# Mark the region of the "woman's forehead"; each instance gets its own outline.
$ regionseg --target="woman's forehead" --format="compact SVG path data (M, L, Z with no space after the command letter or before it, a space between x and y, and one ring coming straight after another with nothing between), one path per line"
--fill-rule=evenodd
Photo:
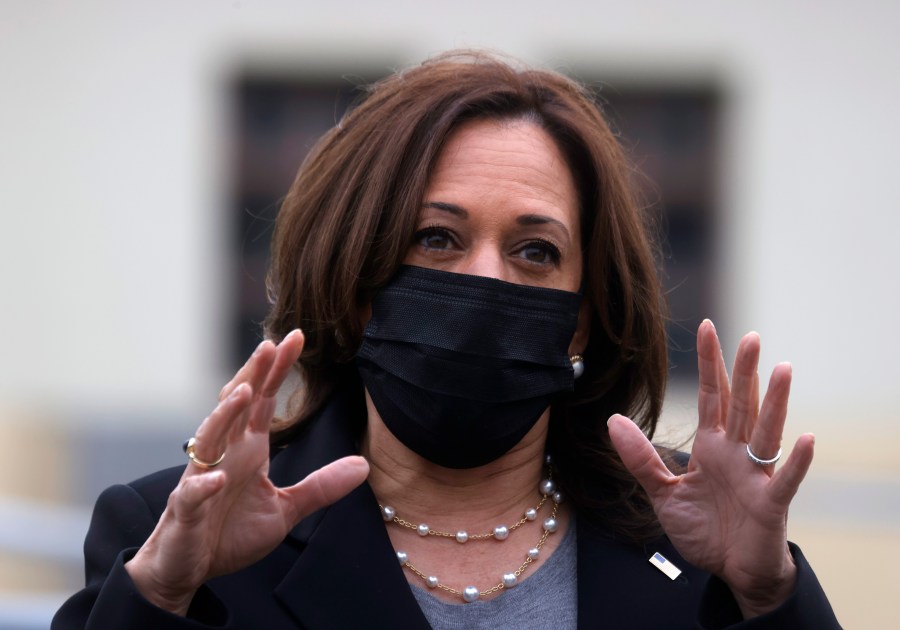
M504 121L479 120L466 123L455 130L448 139L439 155L426 187L425 202L453 203L464 208L499 203L525 212L548 213L570 222L578 220L578 199L574 179L565 159L552 137L538 125L524 120Z

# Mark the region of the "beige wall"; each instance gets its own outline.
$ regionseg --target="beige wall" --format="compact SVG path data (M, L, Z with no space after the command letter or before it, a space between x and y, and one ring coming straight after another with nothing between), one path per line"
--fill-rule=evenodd
M848 627L886 627L900 623L900 606L895 599L899 517L896 511L863 505L837 518L827 506L878 489L872 503L900 504L897 373L900 249L900 187L896 183L900 41L894 33L900 7L887 2L725 3L708 1L503 3L464 0L434 8L402 1L344 3L336 10L321 2L61 2L17 0L0 6L0 319L0 479L0 498L8 508L66 504L73 521L84 520L84 492L74 488L68 462L111 456L84 452L84 434L124 437L144 430L189 434L193 421L203 417L223 380L226 288L232 269L226 259L227 233L218 211L228 194L228 79L244 66L314 68L340 75L363 60L379 69L404 64L453 46L487 46L561 69L592 67L612 82L714 80L725 88L727 155L722 165L724 213L717 290L725 315L719 325L730 348L746 328L762 332L764 370L787 357L795 366L791 427L818 433L816 465L794 511L796 534L828 587L840 617ZM0 548L0 589L16 600L56 592L73 573L39 555L8 551ZM678 394L671 403L673 424L690 415L691 395ZM77 555L83 531L60 533ZM122 465L121 476L140 474Z

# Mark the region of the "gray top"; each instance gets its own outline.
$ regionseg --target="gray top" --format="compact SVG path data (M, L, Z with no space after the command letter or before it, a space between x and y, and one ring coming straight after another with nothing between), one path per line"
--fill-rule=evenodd
M466 604L461 599L459 604L446 602L433 597L425 588L412 584L411 589L428 621L435 630L457 630L515 628L553 628L557 630L575 630L577 623L577 592L576 575L577 551L574 518L560 545L547 561L513 588L507 589L494 599Z

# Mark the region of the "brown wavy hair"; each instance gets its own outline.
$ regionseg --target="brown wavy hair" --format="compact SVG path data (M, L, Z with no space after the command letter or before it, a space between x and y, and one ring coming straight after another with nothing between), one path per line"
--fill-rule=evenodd
M277 342L298 326L305 332L306 344L299 361L305 385L295 412L272 431L273 445L289 443L339 384L359 383L353 358L362 340L361 308L394 274L406 256L413 237L429 174L447 137L461 124L474 119L527 120L542 127L557 142L573 173L580 197L584 264L583 289L593 308L589 342L584 352L586 369L572 393L553 404L549 448L554 455L556 476L581 515L628 539L643 540L658 534L658 526L647 499L610 444L606 421L613 412L631 416L651 438L660 413L667 375L664 301L657 273L653 233L636 194L633 170L590 92L577 82L555 72L522 67L481 52L452 52L393 75L371 86L358 104L316 144L300 168L278 214L272 245L272 263L267 282L272 308L265 322L266 335Z

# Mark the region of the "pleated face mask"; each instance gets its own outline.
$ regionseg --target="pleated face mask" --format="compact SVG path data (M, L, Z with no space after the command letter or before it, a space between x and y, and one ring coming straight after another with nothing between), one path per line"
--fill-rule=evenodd
M577 326L581 294L567 291L520 285L485 277L452 273L404 265L390 283L380 290L372 301L372 315L365 329L363 342L356 356L360 375L379 415L392 434L407 447L429 461L450 468L469 468L487 464L506 453L525 436L559 393L574 390L574 376L568 350Z

